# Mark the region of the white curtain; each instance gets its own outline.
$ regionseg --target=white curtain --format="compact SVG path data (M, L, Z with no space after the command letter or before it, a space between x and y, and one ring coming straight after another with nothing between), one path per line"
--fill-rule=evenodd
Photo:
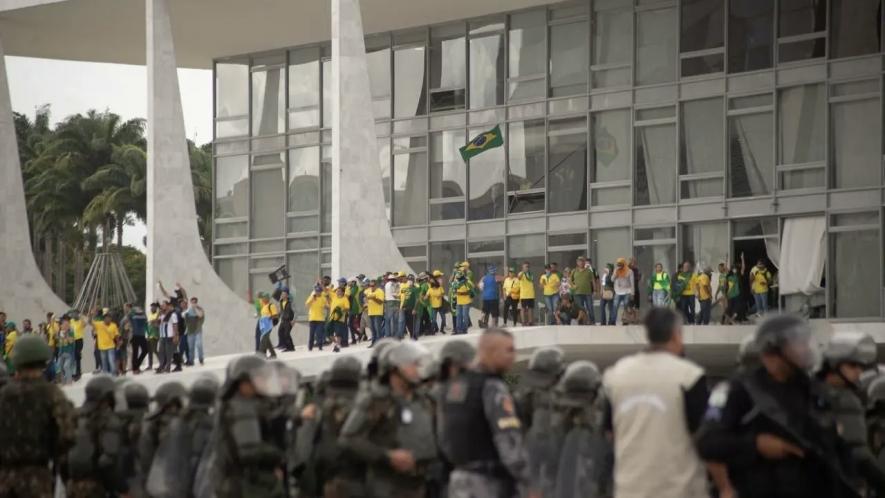
M801 293L806 295L810 295L821 291L820 283L823 273L826 254L826 247L825 243L826 227L824 216L790 218L784 219L783 232L779 256L779 274L779 291L781 295ZM770 258L773 253L769 251Z
M775 268L780 269L780 241L776 238L772 237L768 237L764 239L767 255L770 261L771 261Z
M649 204L653 205L670 203L675 202L675 183L676 171L675 140L675 125L661 125L659 126L646 126L638 129L637 137L641 145L648 192Z

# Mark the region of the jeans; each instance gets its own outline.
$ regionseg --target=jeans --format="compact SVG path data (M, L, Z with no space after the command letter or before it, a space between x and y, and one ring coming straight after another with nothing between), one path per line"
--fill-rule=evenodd
M679 297L678 305L679 309L683 315L686 324L695 324L695 295L686 296L684 295Z
M370 325L372 332L372 338L371 340L373 345L377 340L383 337L383 316L378 315L374 315L369 317Z
M309 336L308 351L312 350L315 345L320 350L322 350L325 341L324 322L320 321L309 321Z
M698 301L700 302L700 313L696 323L700 325L709 325L712 305L712 299Z
M614 298L613 305L609 318L609 325L615 325L617 320L617 315L622 303L625 311L629 305L632 295L628 294L617 295L617 293Z
M586 310L589 324L595 324L593 296L589 294L575 294L574 299L576 304Z
M260 339L259 348L259 355L266 358L268 351L270 354L270 358L276 358L276 354L272 344L271 336L271 332L262 335Z
M554 295L544 296L547 312L546 311L548 325L552 325L556 323L555 317L555 313L557 313L560 297L558 294L552 294Z
M339 345L342 347L349 347L348 334L348 329L346 323L339 321L335 321L333 325L333 329L335 333L339 340Z
M158 346L159 338L148 338L148 350L147 354L148 358L148 369L153 369L153 360L154 356L157 356L159 364Z
M609 317L610 316L616 316L613 306L613 300L600 299L600 325L611 324L606 321L607 313Z
M261 334L258 321L257 323L256 321L255 332L254 330L255 340L255 350L256 354L259 351L260 345Z
M385 301L384 316L385 320L384 327L384 331L381 337L394 337L398 330L399 302L397 301Z
M101 363L101 368L103 372L113 375L117 375L116 374L115 349L111 348L106 350L99 350L99 352Z
M148 353L148 343L145 336L132 336L132 371L139 371L144 358Z
M754 293L753 296L755 303L756 313L760 315L767 313L768 309L768 297L767 293L758 294Z
M461 334L466 334L468 329L469 318L470 304L462 305L458 304L457 307L457 322L456 333Z
M653 290L652 297L653 306L658 307L666 307L668 303L667 302L667 290L657 289Z
M75 372L75 376L78 377L82 375L81 365L82 361L83 339L75 339L75 364L76 368Z
M193 359L191 350L189 348L189 342L186 338L187 336L180 339L178 344L179 362L184 359L188 365L193 365Z
M204 354L202 332L189 333L187 336L188 349L190 353L190 359L189 363L193 363L194 358L197 358L201 364L204 362Z
M72 382L75 372L75 362L74 357L75 353L66 352L60 354L58 360L60 373L59 373L62 379L65 384Z
M164 370L168 371L170 369L173 362L173 356L175 352L175 347L173 338L159 338L158 364L158 370Z
M431 308L430 313L431 329L431 333L435 333L442 329L438 324L437 319L440 315L444 317L444 314L440 312L442 308Z

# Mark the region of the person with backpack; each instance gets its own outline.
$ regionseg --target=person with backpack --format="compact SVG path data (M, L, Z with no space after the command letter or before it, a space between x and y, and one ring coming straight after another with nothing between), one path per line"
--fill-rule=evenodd
M260 306L258 326L260 334L259 347L259 354L266 357L269 354L272 359L277 357L271 342L271 333L274 327L279 321L279 310L277 306L271 302L269 293L261 292L259 295L259 302Z
M772 274L767 268L763 259L759 259L756 265L751 269L749 274L751 291L755 305L756 314L761 317L767 313L768 309L768 295L772 280Z

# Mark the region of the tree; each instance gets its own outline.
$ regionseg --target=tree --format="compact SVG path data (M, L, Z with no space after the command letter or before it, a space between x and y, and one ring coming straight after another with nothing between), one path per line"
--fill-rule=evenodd
M188 140L191 172L196 209L199 235L206 253L210 255L210 246L212 238L212 230L213 224L212 215L213 203L212 180L212 144L208 143L198 147Z

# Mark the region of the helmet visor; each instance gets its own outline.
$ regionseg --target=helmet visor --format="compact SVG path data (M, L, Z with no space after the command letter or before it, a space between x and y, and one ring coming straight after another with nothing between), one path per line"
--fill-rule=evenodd
M299 386L299 377L298 372L284 365L276 365L271 362L259 368L252 376L252 382L257 393L262 396L269 397L279 397L297 394Z

